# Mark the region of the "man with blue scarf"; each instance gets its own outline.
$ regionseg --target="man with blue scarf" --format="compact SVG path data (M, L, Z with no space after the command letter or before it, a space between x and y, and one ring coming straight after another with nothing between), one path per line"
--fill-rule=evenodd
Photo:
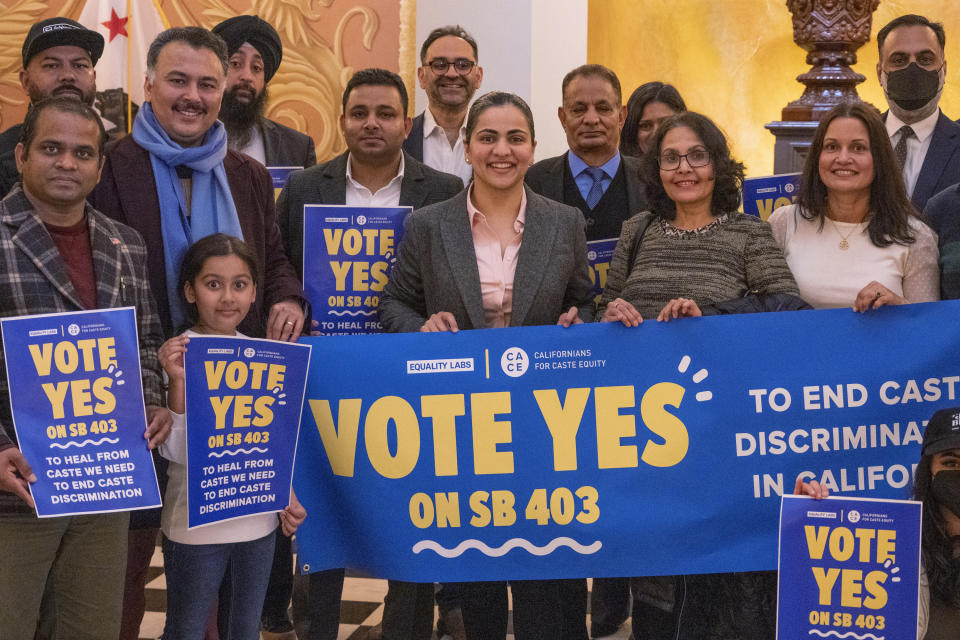
M228 51L222 39L207 30L196 27L172 28L159 34L148 50L145 101L134 122L132 134L108 147L103 177L89 200L108 215L135 227L148 241L150 278L167 336L179 331L187 318L176 285L182 255L195 240L218 231L244 239L256 251L263 275L258 283L258 299L240 328L245 335L289 340L300 334L303 324L301 287L284 250L275 220L272 183L264 167L250 158L228 148L225 127L217 119L225 84Z
M108 146L100 182L88 199L101 212L138 230L147 244L147 271L166 338L184 329L187 318L177 283L182 256L193 241L220 231L244 239L255 252L261 267L257 299L239 330L248 336L292 340L300 334L304 320L301 285L285 253L275 218L273 187L265 167L248 156L228 149L225 127L217 119L226 80L227 48L221 37L199 27L170 28L158 35L148 50L145 100L134 122L132 134ZM132 521L124 611L132 618L143 616L143 584L159 526L159 512L139 512ZM137 629L137 619L125 626Z

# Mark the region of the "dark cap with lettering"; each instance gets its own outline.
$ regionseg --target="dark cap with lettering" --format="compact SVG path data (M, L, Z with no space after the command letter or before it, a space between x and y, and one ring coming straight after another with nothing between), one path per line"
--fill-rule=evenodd
M42 51L52 47L61 46L76 46L84 50L89 54L92 64L96 65L104 49L104 38L98 32L88 29L76 21L63 17L52 17L34 24L29 31L22 46L22 57L23 67L26 68L31 58Z
M952 449L960 448L960 406L938 410L930 419L924 433L922 454L925 456L943 452Z

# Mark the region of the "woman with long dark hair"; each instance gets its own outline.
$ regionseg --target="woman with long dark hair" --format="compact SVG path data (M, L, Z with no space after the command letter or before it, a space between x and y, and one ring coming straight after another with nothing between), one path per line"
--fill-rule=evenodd
M620 150L623 155L641 157L649 148L654 136L662 122L672 116L687 110L685 103L676 88L669 84L656 81L646 83L634 90L627 103L627 114L620 138Z
M801 296L815 308L850 307L861 312L881 306L939 300L939 272L936 234L920 220L906 194L901 172L879 113L871 106L862 103L840 104L824 115L817 129L806 161L797 203L777 209L768 220L799 287Z

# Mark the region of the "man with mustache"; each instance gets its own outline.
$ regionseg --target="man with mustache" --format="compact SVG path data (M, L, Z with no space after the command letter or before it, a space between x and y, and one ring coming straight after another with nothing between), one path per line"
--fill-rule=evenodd
M257 16L244 15L230 18L213 27L212 31L222 37L227 44L229 59L226 88L218 117L226 127L229 147L247 154L269 167L290 166L308 167L316 164L314 141L309 136L264 117L268 96L268 84L276 72L282 59L282 45L279 35L271 25Z
M145 100L133 122L132 133L108 146L100 181L88 200L103 213L138 230L147 244L147 267L165 338L182 331L188 318L177 284L182 255L195 240L220 231L245 240L256 253L261 269L256 301L239 329L244 335L292 341L300 334L304 322L302 288L285 253L276 223L272 182L264 166L251 158L228 148L225 128L217 119L226 78L227 48L222 39L204 28L186 27L169 29L159 34L148 49L144 90ZM159 527L159 513L132 525L125 611L143 612L143 583ZM133 635L140 625L130 624Z
M96 89L95 84L96 76L94 68L103 51L104 39L100 34L64 17L52 17L34 24L30 29L22 45L22 68L18 74L22 88L29 98L31 105L50 97L67 97L76 99L88 105L93 105ZM13 152L21 137L23 122L6 129L0 136L0 197L7 194L19 178Z
M406 152L418 160L435 169L458 176L467 184L473 172L466 162L462 139L467 112L472 98L482 82L483 70L477 63L478 49L476 41L459 24L435 28L423 42L420 52L421 64L417 71L420 86L427 94L428 108L414 119L410 133L403 145Z
M567 137L569 152L537 162L526 174L526 182L532 190L546 197L579 208L585 217L587 241L619 238L622 221L646 208L645 192L639 177L640 159L621 155L619 151L620 133L626 118L619 79L613 71L601 65L589 64L571 70L562 80L562 104L558 109L558 117ZM629 614L630 590L628 578L599 578L594 580L591 598L591 637L602 637L614 634ZM566 638L587 638L585 624L587 601L586 581L580 580L563 580L560 584L564 594L563 613Z
M329 162L291 174L277 202L277 214L287 251L298 271L302 275L304 204L318 204L360 206L409 206L415 209L451 198L464 187L460 178L434 170L403 151L402 144L411 127L406 87L398 74L382 69L364 69L355 73L347 84L342 97L342 112L339 122L348 150ZM434 587L432 583L419 584L390 580L383 615L383 637L387 640L430 640L433 620ZM344 573L342 568L312 573L307 576L309 628L304 640L328 640L338 636L340 602Z

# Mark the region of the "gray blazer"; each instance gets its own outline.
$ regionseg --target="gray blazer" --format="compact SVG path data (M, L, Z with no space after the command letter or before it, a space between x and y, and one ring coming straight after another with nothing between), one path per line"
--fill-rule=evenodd
M467 208L467 194L465 190L450 200L421 209L408 216L396 263L381 296L379 317L385 331L394 332L417 331L430 315L442 311L452 312L460 329L484 328L485 323L478 266ZM527 202L524 230L515 273L511 326L542 325L556 324L559 315L575 305L583 322L592 321L595 312L586 258L586 244L583 217L577 209L543 198L526 187Z
M263 137L266 166L289 166L310 167L316 165L315 147L313 139L303 133L274 121L264 118L261 122L261 132Z
M298 274L302 279L303 229L303 208L305 204L345 205L347 152L325 163L295 172L289 178L277 201L277 218L286 251ZM459 177L437 171L404 154L405 167L399 202L399 206L409 206L415 209L451 198L463 189L463 183Z

